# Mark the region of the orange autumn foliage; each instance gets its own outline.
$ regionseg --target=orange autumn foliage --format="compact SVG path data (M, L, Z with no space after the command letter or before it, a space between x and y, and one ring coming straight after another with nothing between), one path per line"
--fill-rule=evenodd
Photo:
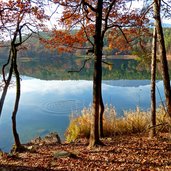
M2 31L7 30L9 31L14 30L15 26L17 26L17 24L23 25L23 27L27 25L29 27L26 29L30 30L35 31L35 28L42 27L44 26L43 21L48 19L48 17L45 13L42 5L41 7L37 2L37 5L34 1L34 3L29 0L21 1L23 0L7 0L9 1L5 1L1 2L0 7L0 30Z
M75 0L77 1L69 0L54 0L53 2L63 8L62 13L58 23L65 29L63 31L56 29L52 31L51 37L47 40L43 40L47 47L51 49L56 49L61 52L73 52L77 48L90 48L94 46L94 39L93 37L95 32L95 28L96 8L97 0ZM127 1L123 0L119 0L115 1L103 1L103 11L102 16L103 19L102 24L102 35L103 39L107 38L108 43L107 43L110 49L118 49L121 51L126 50L130 50L133 42L141 35L146 35L147 30L146 25L149 21L145 14L139 10L132 9L127 6ZM77 30L73 32L72 30Z
M41 39L45 44L47 48L52 49L58 49L58 52L63 52L63 51L67 52L71 52L77 49L78 48L83 47L87 39L86 38L84 34L84 30L82 29L83 30L75 31L77 32L73 34L68 31L60 30L53 30L51 34L52 36L49 40Z

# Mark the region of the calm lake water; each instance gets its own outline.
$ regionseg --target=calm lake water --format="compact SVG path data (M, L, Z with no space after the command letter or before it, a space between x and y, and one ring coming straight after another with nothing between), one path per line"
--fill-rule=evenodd
M91 105L92 101L92 81L82 80L69 80L65 81L55 80L42 80L30 77L22 76L21 87L22 92L21 97L19 109L17 116L17 125L18 130L22 143L28 142L28 141L37 136L43 136L52 131L57 131L62 139L64 140L64 134L67 127L69 123L69 117L72 112L79 113L83 108ZM127 110L134 109L139 105L141 109L146 110L150 108L150 80L104 80L102 87L104 103L114 105L117 111L118 116L121 116L123 114L123 110ZM0 121L0 148L5 151L8 151L11 147L13 143L13 137L11 131L11 116L12 110L15 94L15 87L11 87L8 92ZM163 82L158 80L157 87L161 94L162 100L164 99L163 90ZM157 92L157 103L159 104L161 100Z

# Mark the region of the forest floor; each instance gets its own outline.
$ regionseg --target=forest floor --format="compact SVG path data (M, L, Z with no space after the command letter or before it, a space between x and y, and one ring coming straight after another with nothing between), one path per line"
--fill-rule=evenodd
M87 171L92 170L103 170L101 171L110 170L120 170L127 171L142 170L144 171L149 170L153 171L157 170L164 171L171 171L171 141L168 134L161 134L156 138L149 139L147 135L131 135L117 136L113 138L105 138L102 140L106 146L100 146L93 149L87 149L88 141L84 139L78 140L77 142L66 144L68 143L56 144L40 144L36 145L32 144L27 144L27 146L30 150L25 152L11 155L6 153L1 154L0 161L0 171L43 171L47 170L51 171L60 170L77 170L75 171L83 170ZM60 154L64 153L69 151L68 156L57 155L57 153Z

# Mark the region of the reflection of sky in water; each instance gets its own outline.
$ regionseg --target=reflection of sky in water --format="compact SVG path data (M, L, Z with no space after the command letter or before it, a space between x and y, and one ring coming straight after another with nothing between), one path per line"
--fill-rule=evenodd
M72 111L76 111L80 112L84 106L89 106L92 102L92 81L83 81L85 80L77 81L70 80L64 81L46 81L27 77L23 77L21 84L23 85L21 87L22 91L20 105L17 117L18 131L23 142L27 141L32 138L39 135L43 136L44 135L51 131L58 131L63 139L63 135L69 123L69 116ZM135 109L137 105L144 109L148 109L150 106L150 85L144 84L142 80L137 83L126 80L124 84L129 86L123 87L119 86L119 81L114 83L109 81L103 83L103 93L104 103L113 104L116 108L118 115L121 115L123 110ZM10 88L6 99L5 104L0 121L0 146L3 150L7 150L11 144L13 139L11 133L11 115L13 103L15 95L15 88ZM161 81L156 84L161 91L163 85ZM160 101L160 100L157 94L157 100ZM163 96L163 89L161 95ZM124 85L123 81L122 82L122 86Z

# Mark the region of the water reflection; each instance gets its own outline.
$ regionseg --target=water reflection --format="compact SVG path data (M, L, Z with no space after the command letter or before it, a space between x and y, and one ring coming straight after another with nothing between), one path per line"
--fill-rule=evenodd
M28 141L32 138L36 136L42 136L52 131L57 131L63 139L64 137L64 133L69 123L69 117L72 112L80 113L83 107L91 106L92 100L92 81L82 80L77 81L71 80L63 81L59 80L55 80L47 81L33 78L29 77L22 77L21 88L22 89L20 105L17 117L18 129L21 139L23 143ZM148 109L150 106L150 86L148 80L140 81L141 80L133 81L128 80L116 81L111 80L107 81L103 81L102 90L104 101L106 103L114 105L116 108L118 115L122 115L124 110L135 109L137 105L144 109ZM0 148L8 151L11 146L13 142L13 139L11 131L11 115L15 94L15 87L10 88L6 99L5 104L0 122ZM162 98L163 96L163 85L162 81L158 81L157 85L161 93ZM157 102L160 102L159 96L157 93Z

